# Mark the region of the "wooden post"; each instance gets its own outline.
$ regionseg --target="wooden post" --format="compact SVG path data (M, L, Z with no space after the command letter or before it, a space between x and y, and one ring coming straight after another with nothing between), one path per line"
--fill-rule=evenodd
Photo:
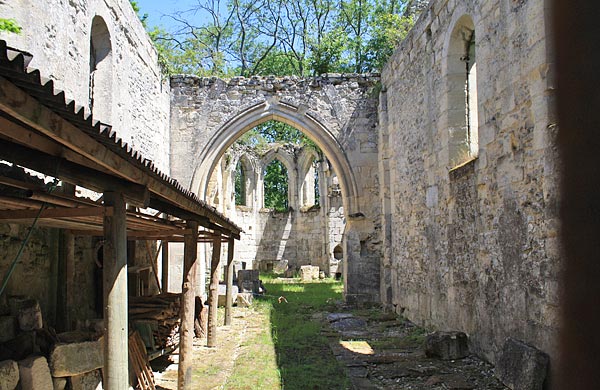
M179 351L178 378L178 390L192 390L192 385L191 381L192 377L194 322L196 273L195 268L197 256L197 240L198 222L189 220L186 227L192 232L184 235L184 268L181 299L181 310L180 314L181 318Z
M71 322L73 307L75 306L74 297L75 297L74 284L74 270L75 242L74 235L66 230L61 229L60 234L60 239L59 256L61 257L59 275L59 300L57 310L57 326L59 331L69 331L74 329ZM62 186L64 194L71 195L75 195L75 186L67 182L63 182Z
M231 325L232 298L233 272L234 243L234 239L229 237L228 244L228 257L226 271L226 295L225 318L224 325Z
M218 298L218 286L219 282L218 273L221 250L221 238L218 234L213 239L213 246L211 264L211 274L209 292L209 307L208 328L207 347L215 347L216 345L217 312Z
M164 293L168 292L169 286L169 241L162 241L162 273L161 278L162 292Z
M104 387L108 389L129 389L128 358L128 305L127 282L127 246L126 223L126 207L123 194L115 192L104 192L104 204L108 207L113 207L112 215L104 217L104 236L105 240L103 262L104 322L105 331L104 336L104 361L103 378Z

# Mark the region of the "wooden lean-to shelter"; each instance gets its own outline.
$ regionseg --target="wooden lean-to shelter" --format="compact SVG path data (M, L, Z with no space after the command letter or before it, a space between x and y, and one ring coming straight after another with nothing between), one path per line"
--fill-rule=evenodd
M234 239L239 239L241 229L232 222L178 183L156 169L152 163L123 143L110 125L97 122L85 110L66 98L64 93L55 90L53 81L43 79L39 71L27 68L27 54L11 48L4 41L0 41L0 158L13 168L0 172L0 223L14 223L61 229L67 237L79 236L88 235L102 236L104 240L103 253L104 356L103 376L105 389L120 389L129 386L128 363L128 329L127 240L163 241L163 255L168 253L168 242L184 242L184 271L181 301L179 388L189 388L191 376L191 358L193 330L195 276L193 271L197 256L197 243L213 243L210 295L212 316L209 320L209 345L214 345L217 282L216 271L223 241L228 243L228 292L231 284L231 269ZM53 186L44 186L15 174L11 170L22 172L20 167L32 170L62 182L62 188L79 186L102 194L99 200L76 197L74 191L54 191ZM163 257L163 291L169 267L168 255ZM65 295L76 294L66 277ZM73 272L73 260L66 258L66 273ZM68 257L73 256L73 248L62 252Z

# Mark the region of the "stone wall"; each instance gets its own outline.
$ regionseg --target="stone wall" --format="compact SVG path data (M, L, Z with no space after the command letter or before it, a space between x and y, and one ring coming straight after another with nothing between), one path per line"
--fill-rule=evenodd
M2 17L15 19L22 28L22 34L0 33L0 39L6 40L9 46L30 52L34 57L29 66L40 70L41 75L54 80L55 88L65 91L66 97L89 109L90 89L90 49L92 22L95 16L100 16L106 24L110 37L112 52L109 81L105 91L98 92L103 100L111 102L110 108L105 108L103 113L94 113L95 119L112 125L118 136L147 158L152 159L157 167L169 174L169 86L158 66L156 51L128 0L83 0L71 1L63 0L35 1L16 0L0 3L0 13Z
M379 77L371 75L329 75L321 77L304 79L295 77L283 78L269 77L235 78L228 80L187 76L176 76L172 78L171 172L174 177L201 195L207 194L208 181L226 149L244 132L267 120L278 120L296 127L307 134L319 147L330 162L339 179L346 221L346 233L344 237L344 254L347 259L346 297L351 301L379 301L379 264L381 256L380 216L379 189L377 161L378 155L377 88Z
M495 362L506 338L510 336L535 346L556 358L556 335L558 323L558 276L560 269L557 204L557 156L554 140L556 128L552 111L554 83L546 31L548 14L543 1L436 0L432 2L382 73L383 90L380 107L381 139L387 145L381 149L380 164L385 247L382 273L385 302L420 324L437 328L462 330L469 333L474 350ZM459 166L452 166L450 145L453 116L461 103L452 93L464 94L464 87L449 79L451 33L463 15L469 15L474 24L477 73L478 153Z

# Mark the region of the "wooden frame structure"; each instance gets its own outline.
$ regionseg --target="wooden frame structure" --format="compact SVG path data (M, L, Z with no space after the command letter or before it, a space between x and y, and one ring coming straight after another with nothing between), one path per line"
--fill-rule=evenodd
M27 69L27 54L7 46L6 42L0 40L0 159L13 164L0 164L0 222L30 224L35 220L41 226L60 228L71 238L76 235L104 236L104 290L105 346L104 387L111 389L127 389L128 384L127 239L185 243L183 291L182 296L179 389L191 388L191 359L184 358L192 352L194 293L194 269L197 256L197 242L213 243L214 253L220 253L221 242L227 242L232 253L234 240L240 238L240 228L172 179L158 171L153 164L119 140L110 126L94 121L82 107L77 107L73 101L66 101L63 92L55 91L53 81L41 79L39 71ZM27 178L25 171L17 166L30 169L65 182L71 191L51 191L46 187ZM101 193L103 198L97 201L76 197L73 193L74 184ZM128 209L127 205L157 210L153 213L144 213ZM168 254L162 261L168 273ZM65 253L73 257L72 248Z

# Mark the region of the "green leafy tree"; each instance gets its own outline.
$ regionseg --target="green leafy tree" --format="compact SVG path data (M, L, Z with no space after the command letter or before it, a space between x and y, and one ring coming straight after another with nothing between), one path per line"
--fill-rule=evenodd
M426 0L199 0L195 7L169 15L178 27L172 31L152 27L150 34L169 71L195 74L203 76L214 75L223 77L261 75L294 75L305 76L336 72L366 72L379 70L413 24L416 16L425 6ZM140 16L140 11L136 3L132 4Z
M264 181L264 206L279 212L283 212L288 210L288 174L285 165L279 160L275 159L265 168Z
M0 18L0 31L4 31L19 34L22 32L22 29L17 23L14 19L10 19Z

